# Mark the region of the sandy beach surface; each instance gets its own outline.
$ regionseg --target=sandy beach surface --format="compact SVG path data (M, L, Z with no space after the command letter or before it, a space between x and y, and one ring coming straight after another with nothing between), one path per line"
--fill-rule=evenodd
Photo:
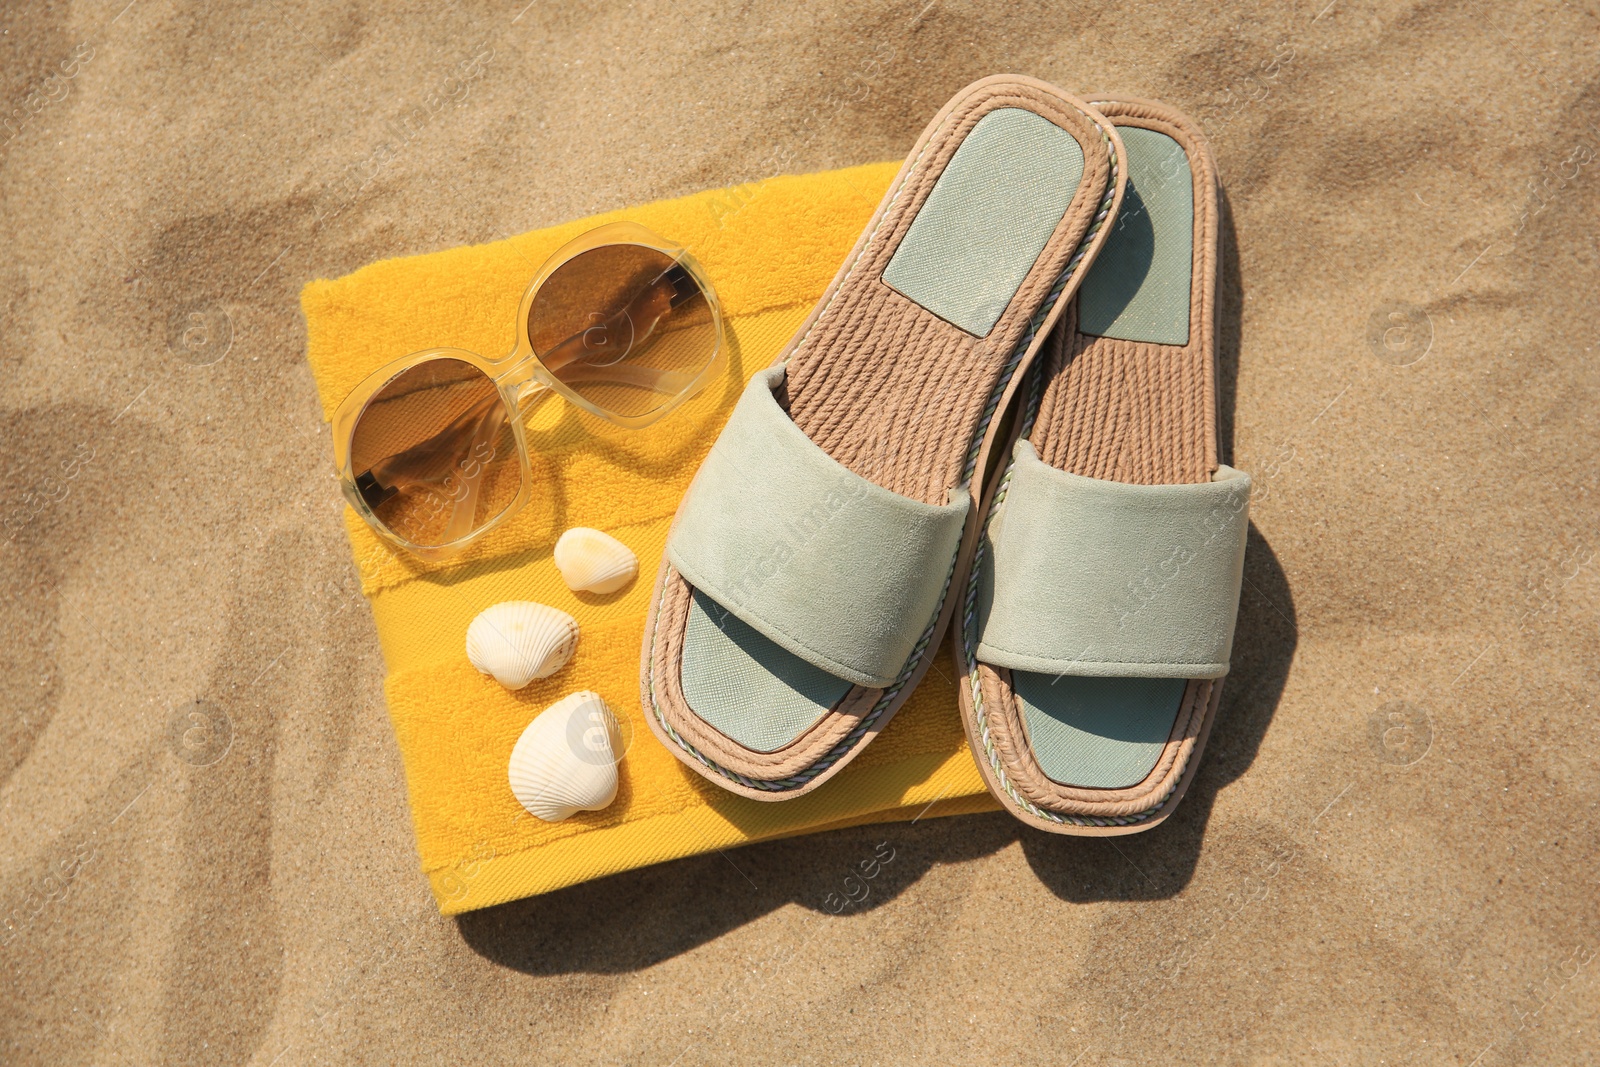
M987 4L353 3L8 2L0 12L0 623L0 1060L7 1064L818 1063L1563 1065L1600 1062L1600 844L1596 831L1600 752L1600 19L1592 3ZM1209 133L1227 191L1222 305L1223 433L1257 487L1234 666L1204 765L1179 813L1153 833L1111 840L1048 838L999 813L836 832L666 864L451 920L440 917L419 872L371 617L359 595L306 353L300 286L377 260L495 239L601 210L764 177L901 157L945 99L977 76L1027 72L1072 90L1160 97L1191 113ZM864 902L830 913L843 879L887 844L893 855Z

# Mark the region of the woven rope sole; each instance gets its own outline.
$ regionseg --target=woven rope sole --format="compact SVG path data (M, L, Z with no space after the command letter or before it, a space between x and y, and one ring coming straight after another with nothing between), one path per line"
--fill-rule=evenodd
M1167 345L1080 334L1074 306L1063 318L1042 366L1030 375L1017 435L1029 437L1044 462L1085 477L1139 484L1176 484L1208 481L1217 466L1214 306L1217 262L1217 194L1215 170L1198 130L1176 111L1151 101L1108 101L1099 107L1117 124L1155 130L1174 138L1183 148L1194 176L1194 268L1191 279L1188 343ZM985 544L980 540L961 598L960 616L952 639L964 724L975 758L993 794L1019 819L1052 832L1095 835L1138 832L1161 822L1176 807L1194 773L1220 699L1222 680L1191 680L1184 689L1168 738L1146 778L1121 789L1092 789L1061 784L1046 776L1030 748L1022 703L1012 687L1009 671L977 662L979 578ZM1004 505L1011 474L1009 463L998 475L985 504L986 526Z
M905 496L942 505L953 487L970 484L994 443L996 415L1004 408L1102 241L1123 189L1116 134L1092 109L1031 78L988 78L963 91L931 124L827 294L780 358L789 368L780 398L798 427L847 469ZM987 337L979 339L941 321L883 284L878 277L966 132L991 110L1019 106L1044 114L1088 146L1083 183L1045 250ZM762 800L782 800L807 793L837 772L881 731L929 666L940 634L955 609L950 592L964 575L978 531L976 510L947 573L938 605L899 676L884 690L852 688L809 729L775 753L748 751L698 718L681 696L682 649L690 586L663 564L647 628L641 674L642 696L652 730L682 761L720 786Z

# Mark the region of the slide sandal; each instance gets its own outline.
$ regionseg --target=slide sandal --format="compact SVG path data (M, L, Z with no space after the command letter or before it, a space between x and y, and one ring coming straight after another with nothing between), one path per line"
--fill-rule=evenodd
M774 365L754 376L691 485L672 525L646 626L641 667L642 698L651 730L681 761L716 784L746 797L777 801L808 793L837 773L883 729L931 663L979 530L968 484L984 467L1000 413L1098 250L1124 188L1116 130L1088 105L1037 79L1004 75L980 80L959 93L927 127L835 280Z
M1218 271L1218 189L1215 168L1198 127L1175 110L1159 102L1117 98L1093 104L1119 128L1125 152L1128 192L1107 242L1026 386L1011 461L996 474L954 638L963 721L971 748L990 789L1007 809L1028 824L1065 835L1118 835L1149 829L1172 813L1196 770L1229 665L1247 531L1250 478L1218 461L1214 313Z

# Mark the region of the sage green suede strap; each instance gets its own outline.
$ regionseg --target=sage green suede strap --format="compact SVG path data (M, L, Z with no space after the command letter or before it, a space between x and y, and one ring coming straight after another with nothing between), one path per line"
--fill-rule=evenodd
M1043 463L1029 441L1019 440L1002 508L990 526L980 591L981 640L976 658L993 665L1034 672L1098 677L1213 678L1227 673L1237 610L1248 521L1249 475L1221 466L1210 484L1136 485L1085 478Z
M900 496L849 471L812 442L779 406L772 390L783 382L784 368L775 366L754 376L685 496L667 541L666 556L685 579L762 635L815 666L858 685L883 689L899 676L935 615L962 536L970 498L964 488L951 489L950 503L939 507Z

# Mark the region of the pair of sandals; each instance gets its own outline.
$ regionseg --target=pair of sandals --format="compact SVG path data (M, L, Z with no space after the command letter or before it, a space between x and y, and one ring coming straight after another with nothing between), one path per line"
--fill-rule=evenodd
M964 89L930 123L828 291L774 365L753 377L685 496L669 536L645 633L641 679L646 718L658 738L687 766L735 794L776 802L817 790L879 735L929 667L951 619L962 720L977 764L997 800L1025 823L1062 834L1131 834L1166 819L1192 779L1228 670L1245 550L1250 478L1218 461L1214 312L1218 264L1217 175L1198 127L1170 106L1117 97L1086 103L1034 78L991 76ZM1007 455L983 484L995 448Z

